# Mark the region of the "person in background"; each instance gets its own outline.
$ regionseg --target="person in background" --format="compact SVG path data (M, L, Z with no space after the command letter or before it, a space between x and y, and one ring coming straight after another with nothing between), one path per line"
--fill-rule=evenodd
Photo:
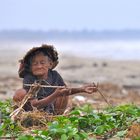
M20 61L21 63L19 70L19 77L24 79L23 80L23 88L20 89L16 91L13 97L14 102L18 103L22 101L22 100L28 92L30 88L31 87L26 85L28 84L39 83L42 85L57 86L62 86L66 88L61 88L41 87L37 93L37 94L32 97L28 101L24 106L25 111L29 111L33 109L33 107L43 110L54 115L63 114L66 108L68 103L69 95L80 93L82 92L90 94L97 91L97 87L96 86L92 84L88 85L84 85L80 87L74 88L67 88L67 87L63 79L59 73L55 70L52 70L57 66L58 62L58 54L55 48L51 45L49 45L43 44L43 45L39 47L35 47L28 51L24 58Z

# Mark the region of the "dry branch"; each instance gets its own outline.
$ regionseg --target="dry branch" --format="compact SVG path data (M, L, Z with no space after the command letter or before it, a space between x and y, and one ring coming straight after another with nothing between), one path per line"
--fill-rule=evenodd
M33 87L32 85L30 89L23 99L19 107L20 108L18 108L11 113L10 116L13 121L14 121L16 116L23 110L23 107L30 98L35 94L37 94L38 90L39 92L40 84L36 83L36 85L35 83Z
M66 88L66 86L58 86L46 85L40 85L40 87L53 88ZM33 84L25 84L23 85L33 87L37 85Z

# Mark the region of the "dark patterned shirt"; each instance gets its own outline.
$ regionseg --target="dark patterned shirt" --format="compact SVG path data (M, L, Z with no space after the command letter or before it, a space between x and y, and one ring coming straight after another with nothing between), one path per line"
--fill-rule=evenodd
M59 86L64 86L65 84L62 78L58 72L53 70L49 70L48 73L48 77L49 78L39 81L41 80L37 78L37 77L30 74L29 76L29 74L24 77L23 81L23 88L28 92L30 87L26 86L24 86L24 84L32 84L36 81L37 82L41 81L39 82L41 82L42 85L46 85ZM48 96L52 94L55 90L56 89L52 88L41 87L39 91L36 96L36 97L38 100L43 99L43 98ZM45 106L44 111L47 111L49 113L54 113L54 104L53 102L50 104L46 105L46 108Z

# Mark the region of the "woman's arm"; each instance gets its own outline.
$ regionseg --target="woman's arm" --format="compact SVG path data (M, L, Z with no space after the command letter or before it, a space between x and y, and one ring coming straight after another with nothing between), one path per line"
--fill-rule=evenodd
M34 99L30 101L32 106L37 107L39 109L44 107L48 104L49 104L54 101L55 101L55 100L58 96L65 95L66 95L67 92L68 94L69 89L63 89L59 90L61 89L56 89L54 93L40 100L36 99Z
M83 92L90 94L92 94L92 93L97 91L97 87L95 85L91 84L90 85L86 85L78 88L71 88L69 92L69 95L75 94Z
M40 100L34 99L30 101L32 106L39 108L43 108L44 107L48 104L49 104L54 101L55 101L56 98L60 96L64 96L62 95L68 96L70 95L79 93L84 92L89 94L93 94L92 93L97 91L97 87L92 85L85 85L87 86L83 86L78 88L68 88L62 89L60 88L56 89L54 93Z

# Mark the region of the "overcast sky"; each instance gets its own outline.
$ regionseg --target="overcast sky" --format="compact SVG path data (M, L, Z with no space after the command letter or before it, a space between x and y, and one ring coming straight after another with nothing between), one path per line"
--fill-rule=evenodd
M23 29L42 30L46 31L51 29L66 30L80 30L85 29L92 30L110 30L115 29L113 30L130 29L140 29L140 0L0 0L0 30L7 29Z

